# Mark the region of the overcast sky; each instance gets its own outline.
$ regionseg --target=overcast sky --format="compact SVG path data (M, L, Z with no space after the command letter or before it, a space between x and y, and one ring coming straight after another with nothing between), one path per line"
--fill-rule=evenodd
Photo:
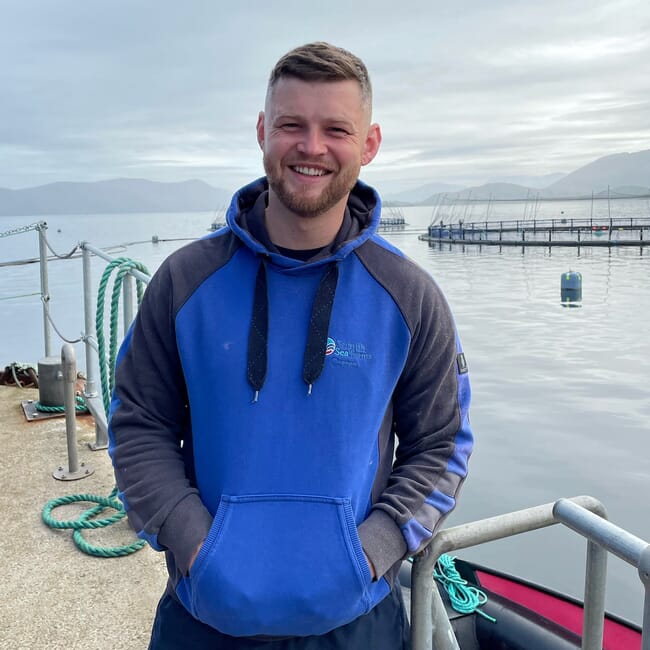
M397 184L407 188L434 181L481 183L493 178L568 172L606 154L650 148L650 4L649 0L512 2L489 0L471 2L335 0L316 2L280 0L194 0L149 2L134 0L0 0L0 187L19 188L59 181L88 181L125 177L177 182L195 177L230 191L263 173L254 130L271 66L294 45L324 39L352 50L367 62L374 88L374 119L381 124L384 138L380 154L361 176L371 183L391 189Z

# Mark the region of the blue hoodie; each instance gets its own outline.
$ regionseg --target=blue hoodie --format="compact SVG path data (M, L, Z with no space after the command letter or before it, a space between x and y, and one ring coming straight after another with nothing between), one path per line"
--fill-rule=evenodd
M381 206L376 192L359 181L350 196L342 227L333 244L305 262L284 255L268 239L263 220L267 183L262 178L236 193L227 214L227 227L172 253L153 277L133 325L119 350L110 420L110 450L121 495L134 529L156 549L166 551L170 592L194 617L231 636L299 636L323 634L369 611L388 594L402 559L422 548L455 505L473 443L468 416L470 393L466 364L447 303L431 276L376 234ZM373 580L364 552L373 564L378 578ZM204 539L200 552L189 570L192 554Z

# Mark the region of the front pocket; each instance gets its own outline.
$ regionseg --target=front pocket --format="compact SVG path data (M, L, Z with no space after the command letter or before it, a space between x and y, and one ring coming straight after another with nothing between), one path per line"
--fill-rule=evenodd
M367 588L370 583L370 573L362 551L349 499L312 496L274 495L230 496L223 495L209 535L190 572L189 583L193 612L199 619L226 634L234 636L270 635L275 636L299 636L323 634L358 617L370 609Z

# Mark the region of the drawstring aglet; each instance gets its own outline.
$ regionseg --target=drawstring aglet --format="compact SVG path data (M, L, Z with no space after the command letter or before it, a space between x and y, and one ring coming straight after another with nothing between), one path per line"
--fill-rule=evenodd
M307 395L310 396L311 396L312 392L312 383L310 383L308 384L308 388Z
M259 394L259 390L255 390L253 398L252 403L257 403L258 401Z

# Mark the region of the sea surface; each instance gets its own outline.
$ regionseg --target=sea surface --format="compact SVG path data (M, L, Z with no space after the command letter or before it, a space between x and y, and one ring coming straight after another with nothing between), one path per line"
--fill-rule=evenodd
M561 497L589 494L603 501L613 522L650 541L650 249L551 248L507 248L431 245L417 238L435 216L432 207L401 208L408 224L403 231L387 231L384 236L427 269L442 287L453 310L470 369L473 394L471 421L477 439L468 477L456 510L445 524L452 525L554 501ZM206 212L186 214L82 215L39 217L0 217L0 234L42 220L47 222L47 241L57 254L70 253L81 240L142 262L153 272L168 254L195 237L204 236L218 215ZM0 367L14 361L36 364L44 354L41 303L39 293L39 264L1 265L5 262L38 257L38 238L35 231L0 238ZM567 530L559 526L464 551L460 555L582 597L586 542ZM455 208L464 221L533 218L567 217L650 216L648 200L561 202L491 204ZM59 332L72 341L84 330L80 258L49 263L48 268L52 317ZM640 623L643 592L635 569L614 557L609 560L607 609ZM579 307L567 307L560 302L560 275L570 269L582 273L583 299ZM107 263L96 258L92 264L95 288ZM84 346L75 344L80 367L84 368ZM61 339L53 332L53 354L60 354Z

